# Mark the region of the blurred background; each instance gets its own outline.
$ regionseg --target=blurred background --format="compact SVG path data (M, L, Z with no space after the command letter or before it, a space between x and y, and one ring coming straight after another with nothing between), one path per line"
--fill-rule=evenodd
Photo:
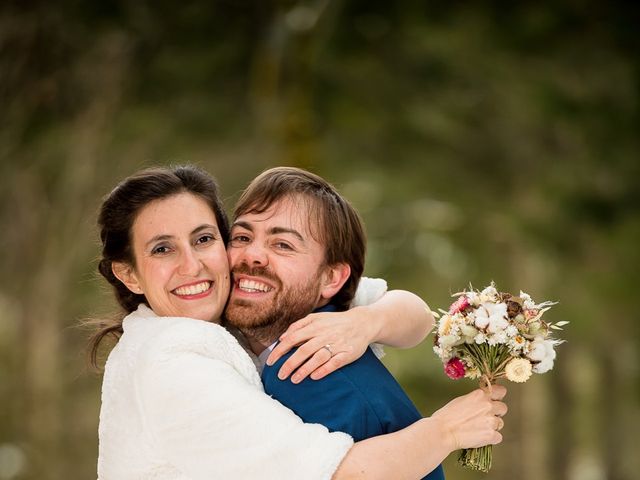
M465 2L348 0L98 1L2 1L0 24L0 479L96 479L97 433L101 377L86 367L84 349L87 332L77 326L80 320L112 311L115 305L106 286L96 275L98 248L95 218L100 199L122 178L147 165L196 163L218 177L230 211L242 188L263 169L277 165L303 166L325 177L354 203L366 222L369 239L367 275L385 277L392 287L416 291L434 308L449 306L451 294L470 285L482 288L493 279L502 291L525 290L537 301L555 300L560 303L545 315L552 321L569 320L554 371L510 388L505 442L495 450L491 479L639 479L640 385L638 290L640 283L639 7L636 3L594 0ZM385 360L426 416L455 395L476 387L470 380L453 382L444 375L430 338L413 350L389 352ZM483 475L458 468L453 455L444 464L450 480L474 479Z

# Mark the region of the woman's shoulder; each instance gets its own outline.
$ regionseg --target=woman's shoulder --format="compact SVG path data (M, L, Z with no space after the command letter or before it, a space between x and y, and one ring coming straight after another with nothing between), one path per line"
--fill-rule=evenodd
M235 337L218 324L184 317L163 317L155 315L148 307L142 306L128 316L123 323L124 336L137 345L138 353L145 356L170 355L185 353L192 353L225 359L246 356Z

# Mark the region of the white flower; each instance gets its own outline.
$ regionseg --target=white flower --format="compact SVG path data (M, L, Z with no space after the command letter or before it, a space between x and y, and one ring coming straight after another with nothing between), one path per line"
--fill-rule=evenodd
M466 295L470 304L473 306L477 307L480 303L479 295L474 291L469 291Z
M533 371L536 373L540 374L545 373L550 370L553 369L554 363L554 359L550 357L547 357L546 359L537 364L533 366Z
M496 333L498 325L503 325L502 328L506 328L508 324L506 320L507 310L506 305L502 303L497 304L490 302L485 302L479 306L475 313L475 324L477 328L484 329L492 323L496 325L493 330L489 329L492 333Z
M492 300L497 298L498 294L497 290L492 281L492 284L484 289L480 294L481 297L492 299Z
M523 350L525 352L529 350L524 348L527 344L527 343L526 339L522 336L521 335L517 335L515 336L509 340L508 344L512 350L513 351Z
M506 318L507 316L507 306L503 303L496 304L489 302L485 302L477 309L476 314L475 324L478 328L483 329L488 327L489 332L495 333L506 328L509 324Z
M517 336L519 332L518 331L517 327L514 325L509 325L506 329L505 331L508 337L513 338Z
M445 336L440 336L438 342L440 346L444 348L452 346L459 340L459 337L458 337L454 335L443 335Z
M448 335L450 331L451 327L453 321L450 315L447 314L442 316L439 322L438 330L438 334L442 336L444 335Z
M477 329L470 325L462 325L460 328L460 332L463 336L465 341L465 343L472 343L476 335L479 333Z
M529 344L529 350L527 356L530 360L535 361L542 361L546 356L546 349L544 343L544 339L541 337L537 337Z
M494 342L489 344L506 344L508 339L508 338L505 331L503 330L496 333L491 337L493 341Z
M532 365L528 360L520 358L514 358L507 364L505 368L505 372L507 379L513 382L520 383L527 381L530 377L532 373Z
M475 336L474 341L477 344L481 344L486 342L487 341L487 337L484 333L480 332Z
M535 304L531 298L528 294L522 291L520 291L520 297L523 301L523 306L525 310L528 309L533 309L535 308Z
M555 349L556 341L549 339L546 340L542 337L536 337L533 342L531 342L527 357L533 361L538 362L533 368L534 373L544 373L552 369L556 355Z
M476 315L474 321L475 326L480 329L484 329L488 326L489 322L489 317L486 313L486 311L482 310L483 313L479 310Z
M552 361L556 358L556 353L554 349L555 343L553 340L549 339L545 340L542 336L537 336L531 344L527 357L533 361L543 361L549 357Z
M507 333L503 331L509 326L509 322L505 317L497 316L492 316L488 327L488 331L492 333L505 333L505 337Z

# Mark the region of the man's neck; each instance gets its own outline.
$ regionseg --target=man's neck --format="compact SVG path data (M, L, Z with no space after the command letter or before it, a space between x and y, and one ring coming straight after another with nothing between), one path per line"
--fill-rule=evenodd
M246 338L252 350L256 355L260 355L263 351L277 341L280 337L288 328L293 322L305 317L301 317L294 320L285 322L279 321L263 326L251 328L246 328L240 329ZM321 299L312 311L313 312L325 306L329 303L329 299Z
M248 342L251 349L256 355L260 355L264 350L273 344L276 340L264 342L255 338L248 333L243 331L243 333Z

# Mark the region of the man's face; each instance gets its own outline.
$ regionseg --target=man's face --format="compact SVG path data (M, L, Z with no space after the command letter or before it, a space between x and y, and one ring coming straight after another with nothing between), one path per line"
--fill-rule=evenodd
M245 214L236 219L232 227L228 253L233 280L230 297L225 314L228 322L242 330L279 324L282 328L275 332L276 337L292 322L307 315L315 308L326 303L327 293L324 286L327 276L324 261L324 247L313 237L309 227L309 214L306 202L298 197L277 201L264 212Z

